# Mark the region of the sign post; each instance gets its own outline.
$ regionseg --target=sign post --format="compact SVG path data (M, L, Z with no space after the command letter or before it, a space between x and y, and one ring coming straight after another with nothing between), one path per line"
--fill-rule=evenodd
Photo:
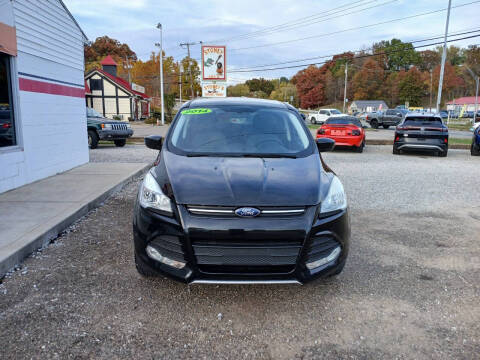
M202 45L201 49L202 53L201 59L202 63L202 97L226 97L226 83L227 79L226 70L226 47L224 46Z

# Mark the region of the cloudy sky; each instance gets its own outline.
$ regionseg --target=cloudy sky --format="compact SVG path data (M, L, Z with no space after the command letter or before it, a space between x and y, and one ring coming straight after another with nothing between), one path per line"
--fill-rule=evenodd
M405 41L422 40L443 35L447 11L434 12L448 7L448 0L340 0L336 1L318 0L247 0L237 1L217 0L201 1L179 0L63 0L90 39L106 35L128 44L140 59L147 59L159 40L159 31L155 28L158 21L163 24L164 47L167 56L174 56L178 59L186 55L186 51L177 46L182 42L203 42L207 44L227 46L227 61L229 82L234 83L253 77L265 77L293 76L300 68L255 72L248 69L255 66L323 56L342 52L370 48L373 42L395 37ZM468 0L452 0L452 9L450 23L450 33L469 32L480 28L476 14L480 14L480 1ZM287 66L324 61L325 57L314 60L295 62L270 67ZM480 44L480 37L459 41L456 45ZM200 45L191 46L192 57L200 58ZM432 40L413 44L421 45L442 40ZM463 37L480 34L476 32L459 36ZM243 69L249 70L245 72L235 72ZM435 13L414 17L429 12Z

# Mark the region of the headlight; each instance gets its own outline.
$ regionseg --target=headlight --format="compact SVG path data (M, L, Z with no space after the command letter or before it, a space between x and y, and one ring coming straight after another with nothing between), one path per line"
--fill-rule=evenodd
M162 211L170 215L173 214L171 202L169 198L164 195L155 179L149 171L145 177L143 181L140 189L139 200L141 206L145 208L151 208Z
M126 125L129 130L131 128L131 124L127 123Z
M343 186L338 177L334 176L330 185L328 193L325 199L321 205L321 212L324 213L333 211L346 209L347 205L347 201L345 192Z

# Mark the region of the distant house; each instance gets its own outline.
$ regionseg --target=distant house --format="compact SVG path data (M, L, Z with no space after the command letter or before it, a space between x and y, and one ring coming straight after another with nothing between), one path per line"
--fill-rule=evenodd
M380 110L384 110L388 109L388 107L386 103L382 100L356 100L352 102L348 108L349 113L358 112L371 112Z
M138 85L132 84L117 76L117 64L109 54L101 62L102 69L95 69L86 74L85 79L85 93L86 105L94 109L105 117L112 118L116 116L125 121L132 120L137 120L148 117L150 112L150 99L145 93L137 90L143 90Z
M464 108L465 105L465 111L474 111L475 109L475 98L476 97L473 96L469 97L463 97L456 99L453 100L446 103L447 107L447 110L451 110L453 111L460 112L462 108ZM479 103L478 108L480 108L480 97L479 99Z

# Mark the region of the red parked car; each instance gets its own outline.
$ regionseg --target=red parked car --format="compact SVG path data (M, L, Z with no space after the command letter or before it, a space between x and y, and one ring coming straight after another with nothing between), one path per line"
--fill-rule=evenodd
M362 153L365 146L365 131L360 121L356 118L352 116L345 116L343 117L337 117L328 119L320 128L318 128L316 137L321 138L325 137L335 140L335 146L349 146L354 148L358 152Z

